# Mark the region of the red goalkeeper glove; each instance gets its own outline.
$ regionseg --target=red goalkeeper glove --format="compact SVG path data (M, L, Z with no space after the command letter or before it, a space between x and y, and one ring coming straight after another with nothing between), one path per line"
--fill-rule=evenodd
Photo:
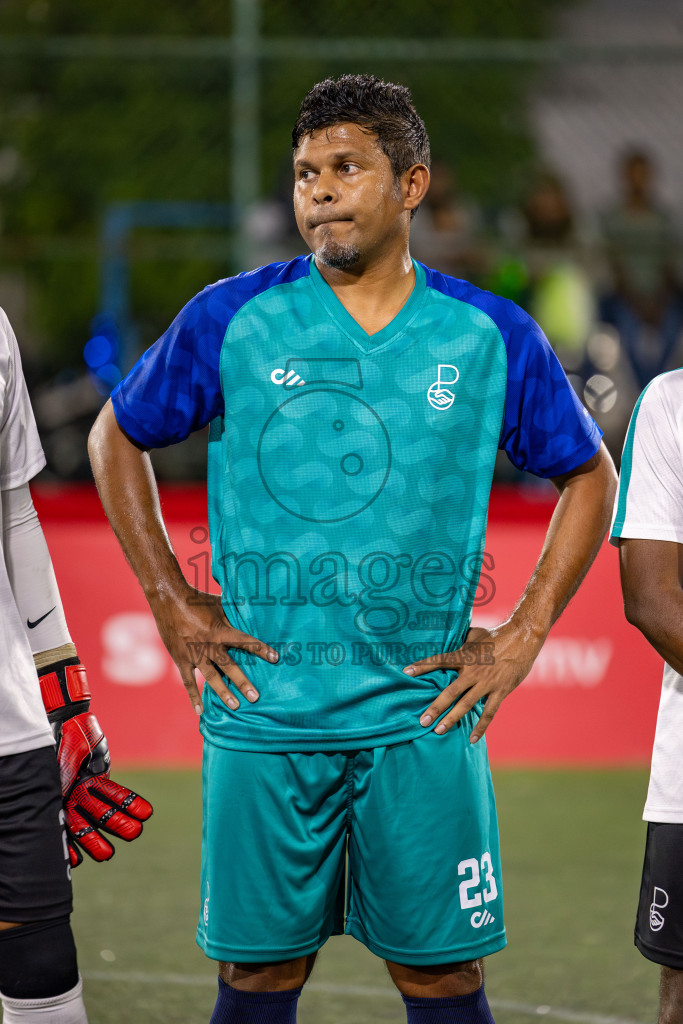
M94 715L89 711L90 695L84 666L74 656L40 669L40 683L43 700L56 740L71 866L76 867L83 859L80 847L96 861L106 861L116 852L104 832L131 842L142 833L142 823L151 816L153 810L148 801L109 778L110 758L107 741Z

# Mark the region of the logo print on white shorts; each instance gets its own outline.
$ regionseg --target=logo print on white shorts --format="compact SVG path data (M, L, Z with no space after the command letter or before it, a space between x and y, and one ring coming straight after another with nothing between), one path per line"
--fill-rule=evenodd
M437 380L428 388L428 402L436 409L447 409L451 407L455 399L454 393L442 385L455 384L459 378L459 370L455 366L448 364L438 364Z
M494 916L490 914L488 910L474 912L471 916L470 922L473 927L478 928L485 926L491 923L495 920Z
M668 905L669 899L668 895L664 889L654 886L653 901L650 906L650 930L659 932L665 923L665 919L659 911L664 909Z

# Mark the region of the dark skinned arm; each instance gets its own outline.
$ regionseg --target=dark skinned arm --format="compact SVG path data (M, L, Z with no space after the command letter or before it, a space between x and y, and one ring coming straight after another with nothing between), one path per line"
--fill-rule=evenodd
M458 669L459 679L445 688L419 720L426 728L450 708L435 730L438 734L446 733L482 698L486 698L485 710L469 739L474 743L483 735L503 700L520 684L530 671L551 627L576 591L597 554L610 522L617 479L612 460L603 444L594 457L570 473L553 479L559 496L537 565L520 599L508 620L491 630L475 627L469 631L462 648L413 663L403 670L415 677L437 668ZM494 655L485 663L471 663L472 645L483 645Z
M619 549L621 581L626 619L638 629L655 649L676 672L683 675L683 545L674 542L630 538L620 540Z
M195 676L195 667L200 670L207 683L227 706L233 710L240 705L218 671L218 666L251 703L258 699L258 692L227 652L230 647L246 649L270 663L278 660L277 652L257 639L232 627L225 616L219 596L196 592L185 579L171 545L162 516L157 487L148 451L130 438L119 426L110 400L102 410L90 434L88 446L93 473L104 509L124 552L144 591L162 639L178 669L195 711L201 714L203 706Z

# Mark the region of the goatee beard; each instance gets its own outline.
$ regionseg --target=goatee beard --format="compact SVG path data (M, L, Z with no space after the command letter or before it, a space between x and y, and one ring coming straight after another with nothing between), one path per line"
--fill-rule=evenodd
M356 265L361 260L361 253L359 248L351 243L338 242L332 239L326 239L315 252L316 259L325 265L338 270L346 270Z

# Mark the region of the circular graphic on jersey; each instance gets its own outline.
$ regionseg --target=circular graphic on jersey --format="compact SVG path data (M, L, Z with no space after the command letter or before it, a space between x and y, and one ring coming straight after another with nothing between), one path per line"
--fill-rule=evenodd
M266 421L259 440L257 456L259 471L263 484L274 501L290 514L311 522L336 522L355 516L369 506L381 492L388 478L391 464L391 445L385 426L371 407L355 395L333 388L308 388L283 402Z

